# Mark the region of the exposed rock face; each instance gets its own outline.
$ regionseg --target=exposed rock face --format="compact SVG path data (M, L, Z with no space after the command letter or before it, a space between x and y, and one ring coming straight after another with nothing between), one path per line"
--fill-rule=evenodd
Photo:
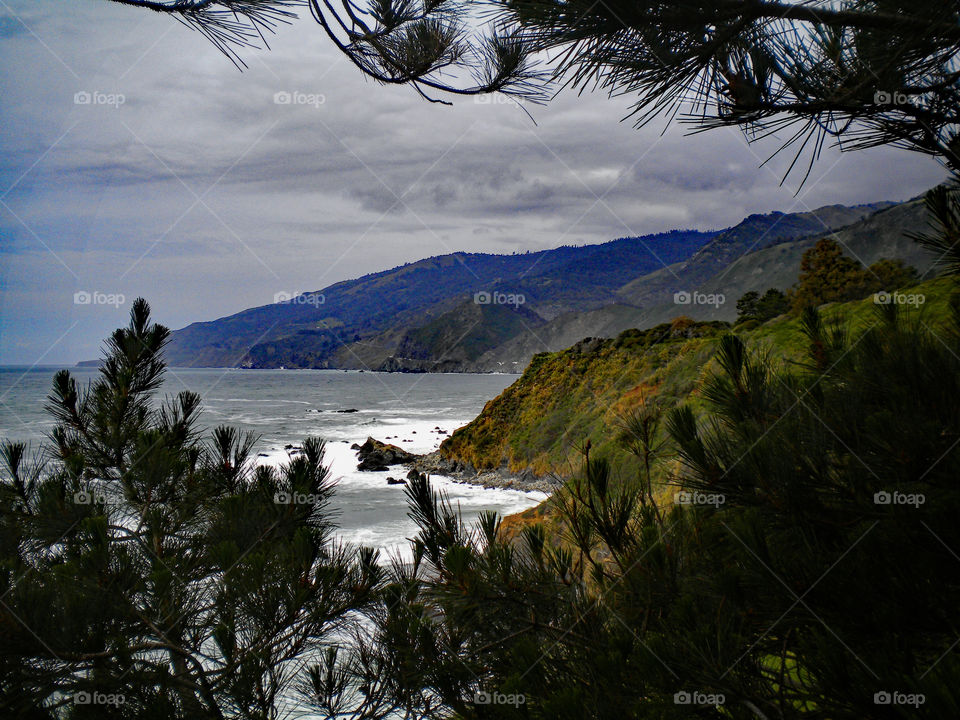
M538 476L529 470L518 472L511 472L505 465L497 469L477 470L473 465L444 457L439 450L425 455L417 456L407 479L414 479L420 475L434 473L447 476L460 483L479 485L489 488L509 488L526 491L537 490L551 495L562 483L561 479L550 476Z
M376 440L369 436L363 445L357 447L357 456L359 461L358 470L365 471L383 471L389 469L390 465L413 462L418 457L397 446Z
M357 451L359 471L388 471L391 465L403 464L410 468L405 479L387 477L387 485L404 485L411 481L429 478L431 473L448 477L459 483L480 485L490 488L510 488L527 491L536 490L551 494L560 484L559 479L551 477L539 477L529 471L511 472L505 466L495 470L485 470L479 471L470 464L446 458L438 450L424 455L419 455L408 452L399 447L369 437L362 445L355 444L350 447Z

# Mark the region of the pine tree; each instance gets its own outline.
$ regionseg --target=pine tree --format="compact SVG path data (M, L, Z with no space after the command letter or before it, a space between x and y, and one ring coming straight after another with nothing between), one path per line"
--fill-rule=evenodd
M749 319L755 319L757 316L757 306L760 299L760 294L756 291L749 291L738 299L736 306L737 312L737 323Z
M791 305L796 313L806 307L816 307L825 303L851 300L863 297L868 291L867 278L863 269L857 262L843 254L843 250L835 240L827 237L821 239L802 255L799 277L791 292Z
M677 501L660 491L652 506L645 478L615 478L607 461L584 448L584 468L554 498L556 524L528 526L512 539L501 534L498 518L486 515L473 531L425 479L408 488L412 516L420 526L413 568L395 567L386 607L368 655L396 673L396 694L417 717L640 718L938 718L955 716L959 706L955 608L960 598L960 566L951 555L960 544L958 475L960 466L960 313L945 325L903 317L894 305L880 305L873 323L857 336L823 323L815 310L807 309L801 319L810 354L800 365L781 365L730 334L719 341L716 367L703 381L701 410L683 406L668 414L667 428L683 465L668 475ZM623 428L625 447L640 457L664 457L654 406ZM516 706L489 702L495 694L524 701Z
M372 0L368 4L308 2L313 16L332 43L364 74L383 84L408 84L428 99L499 92L540 102L551 96L551 81L580 90L596 87L636 99L631 115L641 124L657 117L682 117L702 128L737 126L745 129L749 139L777 132L785 137L784 146L796 148L795 163L806 148L812 164L824 142L837 140L845 150L890 143L959 163L960 92L956 62L960 44L957 3L941 0L863 2L818 0L800 5L772 1L736 0L708 3L690 3L569 0L493 0L479 27L470 3L447 0L419 2ZM112 0L173 15L203 33L238 63L237 51L263 41L263 34L292 19L298 0ZM537 64L547 55L553 62Z
M49 445L32 461L23 444L7 442L1 447L6 472L0 484L0 707L12 717L274 718L290 700L300 665L319 659L322 645L349 628L350 615L370 604L380 575L374 554L347 551L333 542L329 502L335 486L323 462L324 442L307 438L302 452L279 471L250 462L255 438L218 426L205 441L198 428L200 397L184 391L158 405L152 400L164 377L162 352L170 331L151 322L147 303L139 298L132 306L129 326L110 336L98 378L84 388L66 370L56 373L48 407L56 422Z

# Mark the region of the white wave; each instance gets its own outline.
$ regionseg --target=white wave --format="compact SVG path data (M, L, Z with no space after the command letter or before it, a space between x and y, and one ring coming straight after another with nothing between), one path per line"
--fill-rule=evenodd
M339 486L332 505L338 510L339 537L350 544L370 546L381 550L381 562L389 562L389 555L399 553L405 560L410 558L409 538L416 534L416 526L407 516L406 498L403 485L387 485L387 477L405 478L406 469L400 464L385 471L358 471L356 453L348 443L329 437L324 458ZM431 480L435 488L447 494L454 507L459 508L468 523L472 523L483 511L492 510L502 515L509 515L533 507L547 498L545 493L504 488L489 488L456 482L448 476L432 475ZM387 433L369 433L381 441L388 435L423 439L413 443L400 443L394 438L387 441L418 453L434 449L444 437L428 432L436 427L451 428L454 423L435 419L410 422L402 426L383 424L381 430L392 429ZM279 468L297 455L283 446L288 444L299 446L300 440L274 440L271 449L261 451L256 463ZM367 438L354 437L354 442L361 443Z

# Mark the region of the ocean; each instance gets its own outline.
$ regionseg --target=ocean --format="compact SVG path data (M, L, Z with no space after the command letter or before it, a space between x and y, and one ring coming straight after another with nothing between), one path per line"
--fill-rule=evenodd
M327 370L239 370L170 368L157 399L190 389L203 398L201 425L210 428L224 424L257 433L256 462L279 465L290 459L284 446L299 445L306 436L317 435L327 440L326 459L338 484L333 504L340 537L346 542L379 548L384 560L393 555L410 558L408 539L417 531L408 517L403 485L387 485L387 476L405 477L404 467L395 465L389 472L359 472L352 445L372 436L420 454L435 450L449 433L473 419L486 404L517 378L513 375L435 374L406 374ZM0 439L22 440L37 448L53 425L43 407L56 368L0 367ZM452 482L450 478L433 475L434 486L446 492L468 521L489 509L505 515L534 506L547 497L543 493L504 489L492 489ZM70 369L82 386L95 377L97 371L91 368Z

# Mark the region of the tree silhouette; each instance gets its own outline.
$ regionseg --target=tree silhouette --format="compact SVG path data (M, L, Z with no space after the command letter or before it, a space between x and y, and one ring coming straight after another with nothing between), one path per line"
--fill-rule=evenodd
M696 403L671 410L665 417L671 453L662 453L658 408L648 406L624 425L622 439L628 452L655 460L678 452L681 463L661 462L655 502L651 502L646 476L615 478L611 463L584 447L583 467L554 498L551 525L528 525L509 537L492 514L468 529L448 501L421 477L407 488L411 514L419 524L414 565L395 568L373 647L360 653L395 671L396 691L416 717L576 719L639 718L757 718L863 720L952 717L960 703L954 615L960 595L960 563L956 563L960 418L960 315L942 323L905 316L896 305L879 305L869 327L858 334L827 327L815 310L805 310L800 323L808 351L800 363L780 364L732 334L720 337L714 369L705 376ZM328 686L317 677L316 696L323 698Z
M796 150L794 164L807 149L812 163L827 140L849 149L891 144L942 158L960 167L960 65L960 6L951 0L880 0L876 2L813 0L798 4L766 0L723 0L719 2L645 0L639 3L622 0L492 0L481 4L458 0L370 0L364 5L348 0L112 0L174 15L202 32L231 57L289 18L295 7L306 5L331 41L366 75L384 84L409 84L425 97L500 92L543 102L553 84L582 91L593 87L635 99L630 115L639 126L659 116L691 123L698 129L737 125L754 138L784 132L782 147Z
M0 706L5 717L274 718L290 699L302 664L318 661L322 646L352 627L349 616L371 604L380 575L374 554L349 551L333 542L329 501L335 486L323 461L324 443L315 438L304 441L303 451L278 472L269 467L251 467L253 439L225 426L216 428L207 442L198 435L199 396L186 391L158 406L151 401L163 378L162 350L170 331L150 321L149 306L140 298L132 305L130 325L110 336L98 379L85 389L65 370L56 374L48 406L56 421L51 446L33 463L22 443L4 442L0 502Z
M806 307L816 307L824 303L851 300L861 297L867 292L866 279L863 268L854 260L844 255L841 246L832 238L822 238L802 256L799 276L796 284L791 290L791 304L794 310L798 312Z
M756 291L747 291L737 302L737 323L747 320L755 320L761 322L765 321L784 313L789 309L789 301L783 292L775 288L769 288L762 296Z

